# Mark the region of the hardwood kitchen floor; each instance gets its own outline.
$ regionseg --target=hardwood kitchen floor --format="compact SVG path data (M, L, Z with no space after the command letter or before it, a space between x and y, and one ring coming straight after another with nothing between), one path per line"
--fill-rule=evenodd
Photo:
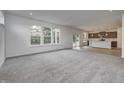
M77 47L79 48L74 48L74 49L83 51L92 52L103 54L111 55L121 57L121 49L114 48L112 49L98 48L94 48L85 46L81 48Z

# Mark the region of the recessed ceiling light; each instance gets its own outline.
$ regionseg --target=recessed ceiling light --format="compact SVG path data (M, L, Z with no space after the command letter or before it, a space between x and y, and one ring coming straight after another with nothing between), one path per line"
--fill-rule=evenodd
M28 13L31 15L32 15L32 13Z
M111 12L112 12L112 10L108 10Z

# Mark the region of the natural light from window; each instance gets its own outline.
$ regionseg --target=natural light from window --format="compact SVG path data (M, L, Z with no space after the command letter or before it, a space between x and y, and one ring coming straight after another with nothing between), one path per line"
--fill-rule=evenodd
M48 27L36 26L35 25L31 27L31 45L40 45L55 44L60 44L60 30L61 29Z

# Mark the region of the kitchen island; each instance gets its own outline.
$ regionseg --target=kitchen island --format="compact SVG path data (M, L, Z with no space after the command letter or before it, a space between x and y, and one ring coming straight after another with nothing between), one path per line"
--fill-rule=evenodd
M89 41L89 45L90 47L103 48L107 48L111 49L111 41Z

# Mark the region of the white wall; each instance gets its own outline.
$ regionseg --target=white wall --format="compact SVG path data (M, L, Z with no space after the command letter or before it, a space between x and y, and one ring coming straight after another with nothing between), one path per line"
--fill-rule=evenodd
M5 32L4 29L3 23L4 17L2 12L0 10L0 66L4 63L5 59L5 50L4 41L5 43L4 32Z
M122 58L124 58L124 13L122 16Z
M6 29L6 57L10 57L23 55L27 54L36 53L52 50L67 48L72 48L73 36L74 33L80 33L81 31L76 29L64 26L57 25L48 23L43 21L39 21L32 19L24 17L18 16L11 14L7 14L9 13L5 14L5 17L6 21L5 19ZM56 27L61 29L61 38L60 36L61 44L59 45L47 45L36 47L30 47L30 27L33 25L38 25L45 26Z

